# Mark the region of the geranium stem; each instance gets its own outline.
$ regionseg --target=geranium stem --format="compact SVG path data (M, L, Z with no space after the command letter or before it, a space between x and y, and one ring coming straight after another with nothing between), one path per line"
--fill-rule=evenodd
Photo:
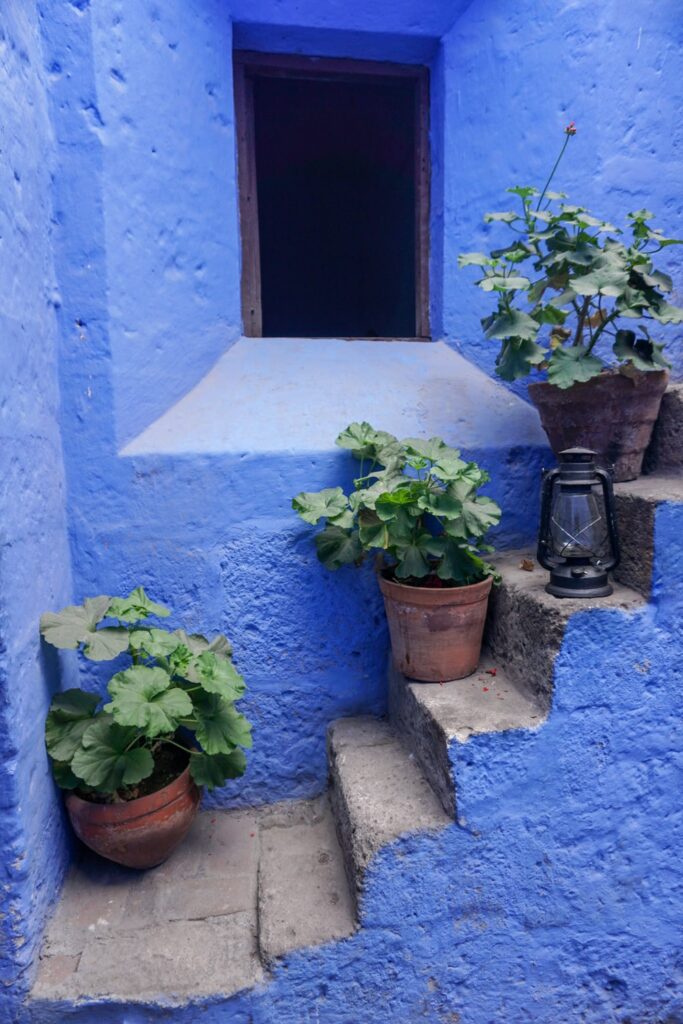
M551 183L568 144L571 135L567 133L559 154L548 178L544 186L537 205L536 210L538 211L544 198L549 186Z

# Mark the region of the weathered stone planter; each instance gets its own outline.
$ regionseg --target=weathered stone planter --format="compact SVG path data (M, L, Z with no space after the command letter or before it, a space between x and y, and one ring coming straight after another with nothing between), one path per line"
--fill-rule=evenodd
M85 845L107 859L131 868L149 868L162 863L184 839L196 815L201 793L191 777L188 765L180 775L165 787L151 794L129 801L111 804L96 803L84 800L72 792L66 796L66 806L74 831Z
M397 667L404 675L420 681L435 682L464 678L475 671L479 662L484 624L492 582L491 578L469 586L435 589L402 584L379 575L379 581L386 609L394 661Z
M562 390L546 382L529 384L529 395L539 412L542 424L555 454L577 445L597 452L599 465L612 470L616 482L635 479L640 475L643 459L669 378L668 371L639 372L628 376L615 370L605 372L590 380Z

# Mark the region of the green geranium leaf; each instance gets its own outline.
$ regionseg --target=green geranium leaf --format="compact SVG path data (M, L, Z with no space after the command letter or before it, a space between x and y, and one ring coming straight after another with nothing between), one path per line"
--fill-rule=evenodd
M128 632L120 627L108 627L97 629L98 623L107 616L111 598L104 596L85 599L83 605L67 607L58 613L47 612L41 616L40 631L45 640L53 646L64 649L75 649L84 644L83 654L90 659L98 661L114 659L128 648Z
M362 557L363 551L357 532L329 524L314 537L319 561L329 569L335 570L346 564L356 562Z
M511 275L507 276L494 274L485 277L476 283L484 292L497 291L525 290L530 287L530 282L527 277Z
M668 275L662 272L654 270L647 272L641 270L640 274L645 284L653 288L657 288L664 292L671 292L673 288L672 278Z
M539 324L530 316L518 310L508 311L494 317L486 329L486 336L491 339L505 339L510 338L533 341L539 331Z
M663 344L654 343L649 337L637 338L633 330L617 330L616 338L613 347L614 352L619 360L630 362L638 369L644 371L650 371L669 368L670 364L663 355Z
M497 222L512 223L515 221L520 219L519 215L511 211L504 211L502 212L489 212L484 214L484 220L486 223Z
M648 209L644 208L633 212L629 212L627 215L630 220L644 222L654 218L654 213Z
M426 440L418 438L409 438L404 441L405 448L410 455L413 455L432 463L436 462L443 458L459 458L460 454L458 450L451 448L440 438L435 437Z
M491 266L495 264L495 260L480 252L471 252L469 253L463 253L458 256L457 259L458 266L462 268L469 266Z
M184 630L179 629L174 631L173 635L177 637L179 644L183 645L193 654L199 654L205 651L211 651L220 657L230 657L232 653L232 648L230 643L224 635L219 634L210 642L204 635L195 633L191 634L187 634Z
M511 338L504 341L496 362L497 373L502 379L510 381L525 377L530 373L532 366L542 363L546 357L546 353L544 349L532 340L523 340Z
M85 731L80 749L75 753L71 766L74 773L89 786L101 792L114 792L123 785L133 785L150 775L154 768L153 758L149 750L143 747L129 747L136 739L137 731L117 724L109 714L103 714Z
M140 728L150 738L174 732L182 719L191 715L193 710L192 703L187 693L179 687L172 687L170 677L166 671L160 667L135 666L127 670L116 674L107 685L112 701L103 709L111 714L118 725Z
M69 762L81 744L84 732L91 725L100 700L99 696L79 689L69 689L54 696L46 719L45 732L47 751L55 761Z
M571 279L571 287L578 295L591 296L599 294L616 297L620 295L628 284L629 272L624 266L622 261L616 257L607 255L600 258L600 265L595 266L589 273Z
M461 503L461 507L456 516L450 518L444 525L445 532L450 537L457 540L463 540L483 537L489 529L500 521L501 515L501 510L497 503L487 497L478 497L474 498L467 498Z
M538 191L535 187L527 186L514 186L506 189L507 192L517 195L522 198L529 198L539 194ZM550 198L554 197L550 193L546 192L546 196ZM558 193L557 196L562 195Z
M351 451L358 459L377 456L379 451L397 443L397 439L388 432L375 430L366 420L360 423L354 421L338 435L335 442L338 446Z
M445 546L443 556L436 574L445 581L452 581L459 585L467 585L480 581L490 574L490 566L469 547L450 540Z
M399 517L403 511L408 510L415 505L416 500L424 491L425 485L418 481L410 481L406 486L399 488L392 492L381 495L375 503L375 512L382 521L388 522Z
M348 506L348 500L341 487L323 489L319 492L302 492L292 499L292 508L307 522L314 525L322 518L333 518L345 512Z
M252 746L251 726L247 719L229 703L216 694L196 693L194 697L194 712L197 722L195 733L198 741L205 753L211 755L223 753L228 754L239 746L248 748Z
M650 304L650 311L652 315L659 323L666 324L678 324L683 323L683 308L677 307L665 301L659 301L656 305Z
M186 678L192 682L198 683L205 692L217 694L230 701L238 700L244 694L246 687L243 678L229 659L217 656L214 652L206 651L194 657L187 668Z
M532 311L532 318L540 324L562 325L567 317L567 313L553 305L548 304L539 307Z
M130 645L136 650L154 658L169 658L181 645L181 641L178 635L162 629L151 627L132 631L130 635Z
M439 541L427 532L423 532L410 543L396 550L397 564L395 570L396 578L403 579L412 577L421 579L432 571L432 566L430 560L431 555L440 555L442 546Z
M69 763L64 761L60 761L52 760L52 770L55 781L60 788L67 790L71 790L77 788L82 785L82 781L74 774Z
M554 350L548 364L548 378L549 382L561 389L566 389L575 383L587 381L598 375L603 370L603 364L600 359L588 354L586 348L582 346L571 346L564 348L560 347Z
M376 547L384 549L388 548L389 544L389 534L386 522L380 519L376 512L370 509L365 509L361 511L359 518L359 537L360 541L364 547Z
M190 761L190 772L196 784L205 787L210 790L223 785L227 780L237 778L243 775L246 769L246 758L242 750L237 749L228 754L217 754L212 756L202 753L193 754Z
M150 600L142 587L137 587L125 598L113 598L110 603L107 614L126 623L133 623L151 616L166 617L170 614L166 607Z

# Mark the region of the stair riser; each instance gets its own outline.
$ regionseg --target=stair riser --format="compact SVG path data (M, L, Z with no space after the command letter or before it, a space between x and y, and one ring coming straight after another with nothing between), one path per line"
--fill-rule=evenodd
M549 708L552 692L553 665L560 648L565 627L565 621L558 610L547 604L540 604L529 595L503 584L493 588L485 631L484 642L494 660L504 664L509 677L522 686L528 686L544 711Z
M415 757L449 817L455 817L455 794L448 752L449 740L428 710L417 701L406 679L390 664L388 674L389 713L393 725L401 735L406 745Z
M621 555L620 565L612 572L614 579L637 592L647 599L650 595L652 583L654 535L657 502L638 496L626 493L615 495L617 520L619 534Z
M327 747L330 785L329 793L332 812L335 820L337 835L341 849L350 892L353 898L356 914L363 880L363 865L358 863L354 855L353 830L350 812L344 796L344 789L340 779L335 749L328 733Z

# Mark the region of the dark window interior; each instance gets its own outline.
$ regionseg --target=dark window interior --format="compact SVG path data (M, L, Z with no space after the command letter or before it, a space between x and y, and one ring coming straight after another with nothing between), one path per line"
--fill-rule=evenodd
M254 83L254 120L261 277L263 336L304 337L411 337L416 335L415 275L416 137L415 81L409 78L349 79L299 78L256 76Z

